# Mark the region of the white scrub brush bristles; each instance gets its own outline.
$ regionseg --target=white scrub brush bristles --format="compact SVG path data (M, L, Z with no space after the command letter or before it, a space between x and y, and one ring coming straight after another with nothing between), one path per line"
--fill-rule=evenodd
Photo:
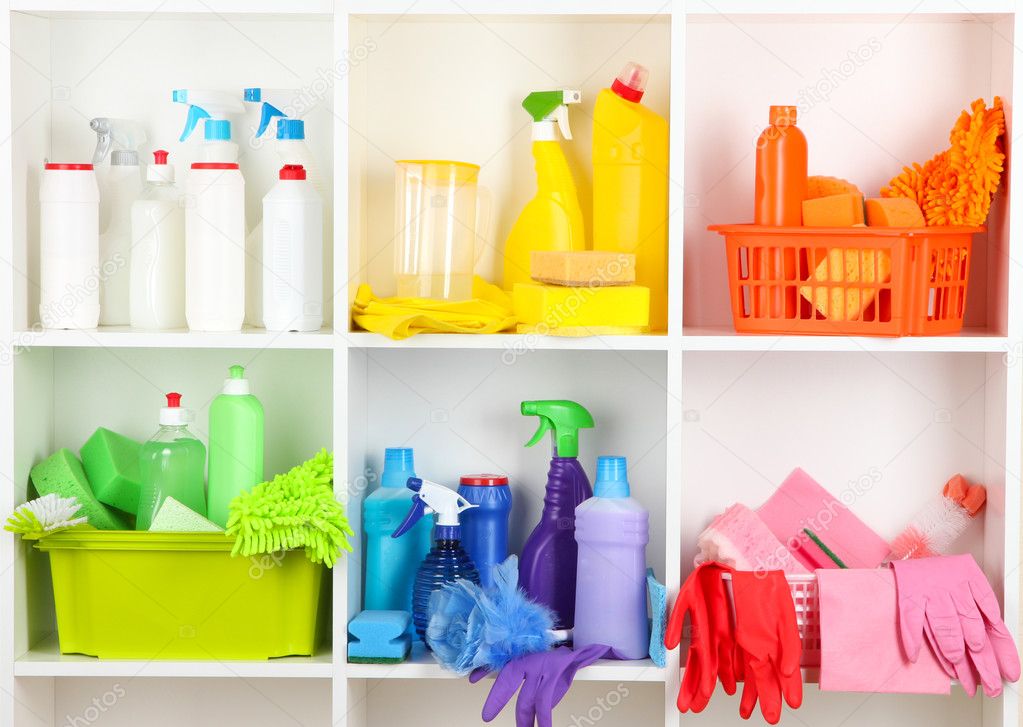
M31 539L87 522L87 517L73 517L82 508L74 497L67 498L51 493L28 502L18 507L8 519L3 529Z

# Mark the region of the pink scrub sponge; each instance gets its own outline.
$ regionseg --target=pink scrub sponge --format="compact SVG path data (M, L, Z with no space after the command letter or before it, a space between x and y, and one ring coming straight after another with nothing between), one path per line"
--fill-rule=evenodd
M706 561L715 561L742 571L782 570L788 574L805 574L809 571L794 558L786 547L775 536L754 511L742 504L734 504L714 519L698 538L697 542L702 558Z

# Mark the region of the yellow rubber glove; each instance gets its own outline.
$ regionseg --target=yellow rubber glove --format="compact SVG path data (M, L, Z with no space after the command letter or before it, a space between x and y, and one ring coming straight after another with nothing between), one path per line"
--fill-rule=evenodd
M496 286L474 275L473 284L473 300L449 301L425 298L377 298L366 283L359 286L353 306L352 317L356 325L368 331L383 334L395 340L401 340L420 333L461 333L488 334L514 329L516 322L510 296Z

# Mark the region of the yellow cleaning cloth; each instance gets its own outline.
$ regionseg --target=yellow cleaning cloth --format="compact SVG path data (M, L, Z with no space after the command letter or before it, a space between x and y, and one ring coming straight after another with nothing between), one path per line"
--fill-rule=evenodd
M516 322L510 296L498 287L474 275L473 284L473 300L451 301L423 298L377 298L367 284L359 286L353 306L352 317L356 325L368 331L382 334L396 340L406 339L419 333L464 333L489 334L514 329Z

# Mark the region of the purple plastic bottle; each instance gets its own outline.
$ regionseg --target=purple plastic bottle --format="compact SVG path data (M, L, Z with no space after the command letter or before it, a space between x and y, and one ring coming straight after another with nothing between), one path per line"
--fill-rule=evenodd
M526 447L538 443L547 431L553 432L554 454L549 468L543 511L539 522L525 542L519 561L519 586L534 600L551 608L555 615L555 629L570 629L574 623L578 550L575 538L575 508L593 494L590 482L578 459L578 429L594 427L593 419L587 410L575 402L560 400L522 402L522 414L529 416L540 416L541 426Z
M578 544L578 579L574 628L574 649L593 644L610 645L614 657L620 659L643 659L649 651L645 549L649 539L649 513L637 500L631 498L625 457L601 456L598 460L594 496L576 509L575 534Z

